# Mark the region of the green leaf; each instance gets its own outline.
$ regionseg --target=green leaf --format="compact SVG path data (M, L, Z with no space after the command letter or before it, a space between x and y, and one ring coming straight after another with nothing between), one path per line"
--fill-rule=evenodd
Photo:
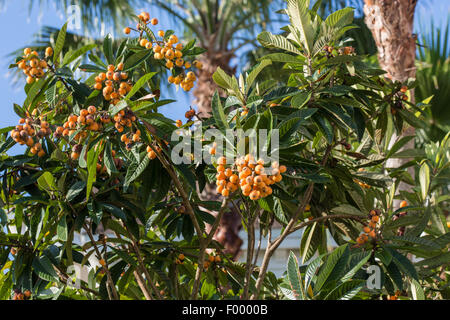
M302 56L294 56L289 54L283 53L275 53L266 55L260 59L266 59L270 60L274 62L280 62L294 64L304 64L306 59Z
M315 292L319 292L322 287L323 286L335 267L340 259L343 255L348 246L347 244L334 249L328 256L324 264L321 268L319 274L318 274L314 289Z
M67 241L68 235L67 225L66 218L64 215L59 221L57 227L57 231L58 239L62 241Z
M111 175L112 173L116 173L118 172L116 167L115 164L114 159L112 155L112 150L111 143L108 141L105 146L104 155L104 163L106 167L108 174Z
M68 65L79 57L97 46L96 44L88 44L76 50L67 52L63 59L62 66Z
M318 270L322 263L323 255L321 255L309 263L307 268L305 272L305 291L307 292L310 285L313 279L316 274L317 270Z
M364 217L368 216L367 215L359 210L355 207L351 205L347 204L343 204L330 210L333 211L331 212L338 214L346 214L359 216Z
M297 259L292 251L291 251L289 255L287 269L287 278L290 284L292 290L296 298L300 300L304 300L305 296L303 291L301 275L299 271L299 269Z
M365 281L363 280L354 280L352 281L348 281L341 284L329 293L325 298L325 300L349 300L353 298L365 285Z
M293 44L289 42L289 40L284 37L280 35L275 35L267 31L264 31L257 36L257 40L261 43L262 46L269 48L275 48L280 49L291 52L296 54L301 55L301 51L296 48Z
M320 243L320 238L318 239L316 238L320 237L320 230L316 230L317 223L314 223L310 226L307 227L302 236L301 242L300 246L301 260L303 264L311 258L315 253Z
M124 184L124 188L127 188L130 184L132 182L142 174L142 173L146 168L150 162L150 159L146 156L145 155L143 159L139 164L135 163L129 166L125 179Z
M100 206L104 209L112 214L117 218L122 220L126 222L127 220L125 212L119 208L111 204L105 203L99 203Z
M359 271L364 264L369 260L371 256L371 252L367 252L361 260L350 270L341 278L342 283L343 282L345 282L351 279L355 275L357 271Z
M430 169L427 163L425 162L424 161L420 168L419 174L419 178L421 189L422 199L424 200L426 199L430 184Z
M353 20L354 10L353 8L348 7L343 9L336 11L332 13L326 18L325 23L330 26L332 27L341 28L348 25L348 24L352 23Z
M137 67L151 56L152 52L151 50L141 50L143 51L139 51L128 58L124 63L124 67L123 71L126 72L131 70Z
M299 108L301 108L310 100L311 96L311 92L300 92L292 97L291 103L292 107Z
M407 234L403 236L395 236L385 237L385 240L389 240L396 241L405 242L411 244L416 244L425 246L429 247L433 249L440 249L440 246L436 243L432 241L425 238L415 237Z
M225 89L232 90L233 86L232 82L232 78L225 73L220 67L217 67L217 68L212 77L215 83L219 86Z
M55 271L50 260L47 256L44 255L40 257L35 257L33 260L32 265L36 274L42 279L52 282L53 281L58 281L58 276Z
M308 11L308 7L309 1L293 0L287 0L287 12L289 16L291 23L292 27L290 29L292 35L304 48L308 54L312 54L314 35L315 37L315 31L312 23L310 14ZM294 29L297 32L293 33Z
M58 33L58 38L57 36L56 44L54 50L53 59L53 63L56 64L58 63L60 54L63 48L65 40L67 28L67 24L69 24L66 22Z
M137 267L138 265L136 261L134 260L132 256L127 253L128 252L123 251L113 248L112 248L113 250L119 257L130 265L134 267Z
M267 59L263 59L256 67L255 66L249 74L246 79L246 91L245 89L246 94L247 94L253 83L260 72L267 66L272 64L273 63L269 60Z
M416 136L413 135L408 135L410 136L404 136L391 147L386 155L386 159L391 157L394 154L401 148L405 145L412 139Z
M103 44L103 52L109 64L114 64L114 56L112 46L112 40L111 35L108 34L105 38Z
M413 279L411 279L411 291L413 300L425 300L425 294L423 289L419 282Z
M46 171L37 179L37 182L39 186L40 187L46 191L48 191L48 192L57 190L55 180L53 176L50 172Z
M45 87L45 86L48 82L48 80L45 80L41 79L40 81L34 82L27 93L27 96L23 104L24 108L28 109L32 104L36 97L41 93L41 89ZM24 114L24 112L22 116L23 118ZM15 107L16 109L16 104Z
M395 264L400 270L411 278L417 280L418 280L418 277L417 272L414 266L410 260L395 250L387 248L391 254L393 258L393 260L392 260Z
M325 137L328 143L331 144L333 141L334 137L334 133L333 128L329 121L324 117L322 116L317 113L312 116L312 117L319 129Z
M93 147L88 151L87 157L87 161L88 177L86 187L86 201L90 200L89 199L93 184L96 180L97 168L98 157L102 149L100 143L96 145L96 147L97 148Z
M86 186L86 182L82 181L77 181L70 187L66 195L66 197L67 201L71 202L73 200L83 191Z
M224 130L229 128L228 122L226 121L226 117L217 90L216 90L213 95L211 105L212 103L212 113L217 125L217 126L220 130Z
M133 86L130 92L127 94L126 99L129 99L134 96L135 93L147 83L156 73L157 72L150 72L152 73L148 73L141 77Z

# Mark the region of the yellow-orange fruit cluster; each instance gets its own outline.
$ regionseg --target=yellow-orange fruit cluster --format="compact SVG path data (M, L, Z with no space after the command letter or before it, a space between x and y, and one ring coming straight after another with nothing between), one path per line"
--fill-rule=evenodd
M279 166L278 162L273 162L270 168L264 167L264 161L260 159L256 161L252 155L248 154L244 157L235 160L236 172L235 174L231 168L225 168L226 164L226 158L221 156L218 160L217 173L216 177L217 181L217 192L226 197L232 192L236 191L240 187L243 195L248 197L252 200L257 200L268 196L272 194L272 188L269 186L282 180L281 172L283 174L286 170L286 166Z
M141 132L140 130L136 130L133 134L133 132L127 133L122 134L121 139L121 141L125 143L127 146L132 143L135 142L140 142Z
M221 259L219 255L209 254L211 255L207 255L206 260L204 263L204 269L206 270L214 263L220 263L221 261Z
M175 262L177 264L183 264L185 259L185 258L184 254L180 253L182 254L179 254Z
M156 158L157 156L156 152L160 153L161 152L161 148L158 146L157 145L153 145L153 150L152 147L149 146L148 145L146 149L148 158L152 160Z
M182 120L176 120L176 122L175 123L178 128L179 128L183 125Z
M88 136L88 131L92 131L97 132L103 130L103 124L109 123L110 121L109 115L105 112L98 112L96 106L90 106L86 109L81 109L79 115L70 115L65 122L62 127L57 127L55 131L55 137L64 136L69 136L76 132L79 129L84 129L77 133L74 139L80 141Z
M189 120L187 121L191 121L192 119L195 115L195 110L191 108L191 109L188 110L185 114L185 118Z
M42 145L38 140L44 137L49 136L52 132L47 121L38 119L34 119L29 117L19 119L19 124L10 133L13 140L21 145L26 145L30 148L30 152L35 155L37 154L40 157L44 156L46 152L42 149Z
M367 227L366 225L363 229L364 233L361 234L356 240L359 245L361 245L365 243L369 240L369 237L373 239L377 238L376 232L377 224L379 221L379 211L375 210L371 210L370 213L370 221Z
M131 128L134 121L135 123L136 119L136 116L127 108L128 109L123 109L118 112L113 118L113 119L115 123L115 127L118 132L121 133L123 132L125 127Z
M226 162L226 157L222 157L218 159L218 165L216 169L217 170L216 179L216 184L217 186L216 191L225 197L228 197L230 193L235 192L239 187L239 179L237 174L235 174L231 168L225 168Z
M194 85L197 76L191 71L186 71L193 66L200 70L203 66L200 61L194 60L192 63L183 59L183 46L176 35L174 34L167 36L163 30L158 30L157 35L163 39L159 40L142 38L143 30L142 25L148 26L148 24L157 25L159 20L155 18L150 19L150 14L147 12L143 12L137 17L141 20L137 25L137 31L140 32L139 45L147 49L152 49L154 54L153 57L157 60L165 60L165 66L171 70L175 67L181 68L181 72L177 69L177 75L173 75L169 76L168 81L170 84L180 85L183 90L190 91ZM130 34L131 28L128 27L124 29L124 34Z
M105 100L110 101L114 106L119 102L121 97L125 96L132 89L132 85L130 81L124 81L128 79L128 75L126 72L122 72L124 65L123 63L119 63L117 66L109 65L106 73L104 72L99 73L95 78L95 82L94 89L98 90L102 90L103 96Z
M27 77L26 81L29 85L33 83L39 79L45 76L46 69L48 69L48 65L45 59L39 59L39 54L35 51L33 51L29 48L25 48L24 51L23 59L17 62L17 67L22 70ZM53 49L50 47L48 47L45 52L46 57L53 55Z
M387 299L390 300L398 300L398 297L401 296L401 291L399 290L397 290L394 295L388 295Z

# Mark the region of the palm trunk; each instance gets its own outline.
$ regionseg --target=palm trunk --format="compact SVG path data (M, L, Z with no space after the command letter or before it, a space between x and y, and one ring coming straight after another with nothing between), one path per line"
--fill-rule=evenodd
M415 77L415 63L416 37L413 33L414 12L417 0L365 0L364 11L366 24L371 31L377 46L378 52L378 57L381 68L387 72L387 76L392 80L402 82ZM385 167L392 168L396 168L412 160L410 159L388 159ZM399 135L394 134L390 142L390 147L400 137L411 135L415 135L415 128L409 127ZM402 182L399 186L399 190L411 191L412 186ZM413 139L400 150L410 149L414 148L414 139ZM408 167L408 171L414 178L414 171L412 167ZM414 102L414 94L412 90L411 95L412 102ZM397 200L393 206L398 207Z
M198 73L198 84L196 88L193 92L196 98L195 103L198 107L198 113L203 118L208 118L211 114L211 99L214 93L218 88L214 82L212 77L218 66L229 74L234 74L236 70L230 66L230 61L234 54L228 52L220 53L210 50L205 53L203 58L199 60L203 63L203 68ZM231 206L229 211L224 214L221 220L220 225L215 234L214 239L224 246L224 253L231 255L232 259L237 259L243 240L237 235L242 226L239 213ZM220 196L217 195L215 186L207 184L201 195L203 200L218 200ZM217 212L210 212L212 214L216 216Z
M230 67L230 61L234 54L227 52L222 53L211 51L207 51L202 58L198 59L203 63L203 68L198 73L198 84L193 93L196 98L195 103L198 107L199 114L203 117L209 117L211 110L211 99L214 93L218 88L212 78L212 77L218 66L228 74L233 74L236 72L236 68Z

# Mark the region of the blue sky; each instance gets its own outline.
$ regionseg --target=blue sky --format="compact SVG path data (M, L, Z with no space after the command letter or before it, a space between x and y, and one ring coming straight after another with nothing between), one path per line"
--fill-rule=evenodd
M0 57L1 57L0 64L1 73L0 80L0 93L1 99L0 106L1 110L0 123L0 128L16 124L19 118L14 114L12 106L15 103L22 104L25 98L23 87L17 86L14 87L11 82L11 77L8 77L8 65L13 62L9 60L8 54L20 47L24 47L31 42L33 34L37 32L41 26L47 25L59 28L64 24L65 20L64 16L56 10L51 3L54 1L48 1L49 5L42 12L36 4L30 14L29 9L29 0L5 0L0 10L0 29L1 34ZM415 30L419 35L424 32L426 33L432 19L437 26L443 25L450 13L450 0L420 0L416 9L415 24ZM193 100L192 95L187 95L182 92L177 92L175 98L179 102L162 107L160 111L174 119L183 119L184 113ZM161 28L166 29L170 28L177 30L173 22L164 15L158 14ZM135 12L140 12L141 8L137 8ZM424 28L420 29L421 24Z

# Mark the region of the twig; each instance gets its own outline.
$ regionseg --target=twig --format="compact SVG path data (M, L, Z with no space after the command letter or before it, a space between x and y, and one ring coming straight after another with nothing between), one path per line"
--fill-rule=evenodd
M272 243L269 237L267 246L263 260L258 277L256 283L256 292L252 295L251 300L254 300L258 298L268 267L271 258L273 254L278 247L285 238L290 234L292 229L296 224L299 217L304 211L307 205L311 200L314 188L314 182L311 182L308 186L300 206L291 218L288 224L280 236L278 236ZM334 148L335 144L331 145L328 145L321 163L321 166L324 166L327 162L333 148ZM270 228L269 233L270 235Z
M108 284L107 289L109 286L108 294L111 301L112 299L119 300L119 297L111 276L106 259L103 260L105 260L105 264L106 265L102 266L105 271L107 276L107 280ZM89 227L86 223L84 223L83 227L86 231L90 239L98 258L101 260L102 256L96 244L96 242Z

